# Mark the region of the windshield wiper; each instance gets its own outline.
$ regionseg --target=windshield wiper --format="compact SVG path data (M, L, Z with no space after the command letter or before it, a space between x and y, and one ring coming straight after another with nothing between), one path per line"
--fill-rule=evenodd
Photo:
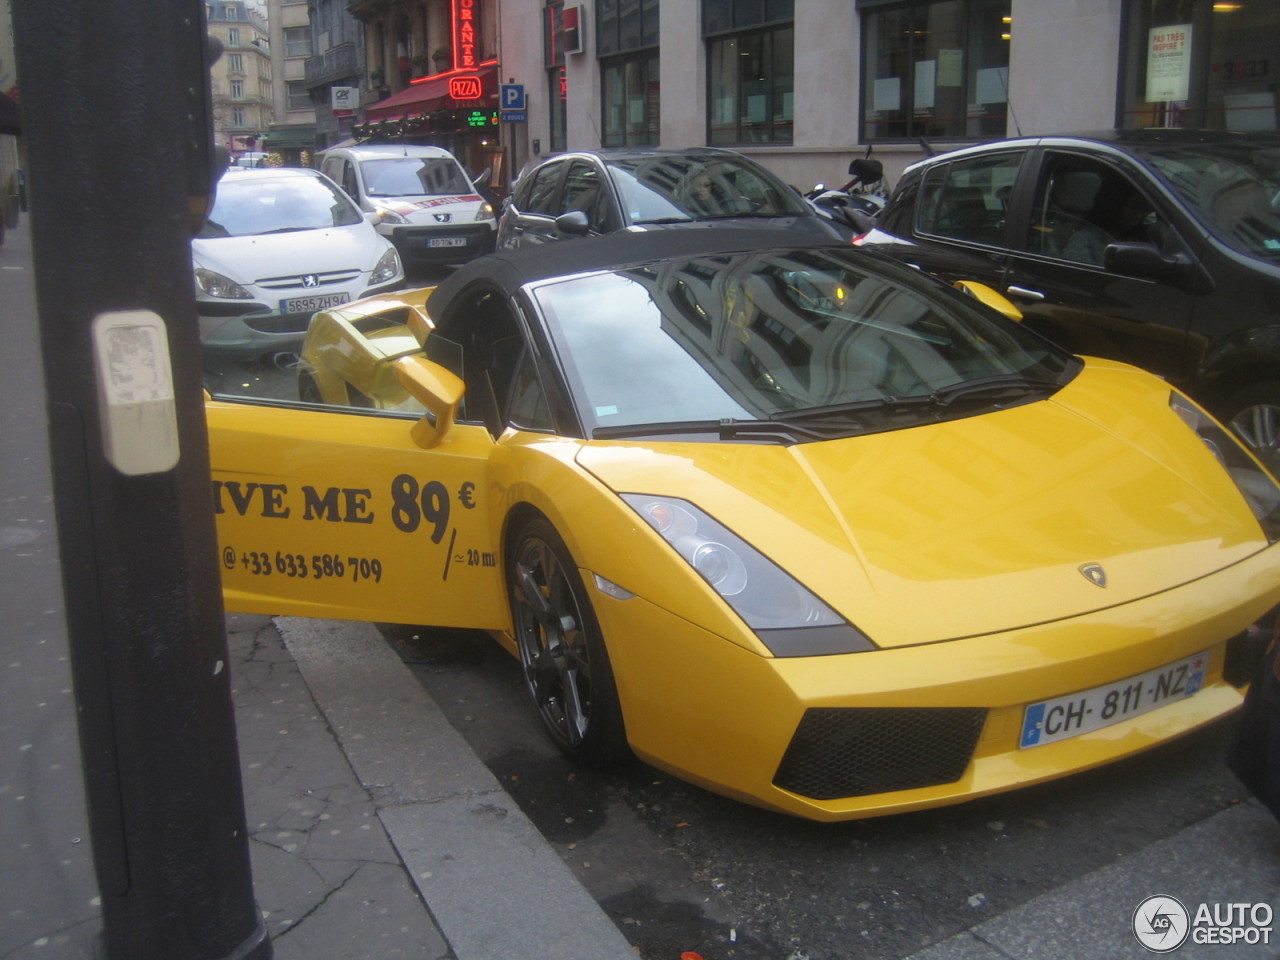
M785 411L773 414L771 419L788 422L799 420L810 421L842 416L883 420L899 417L920 418L922 414L948 407L961 400L980 401L986 403L1011 397L1025 398L1030 394L1045 394L1056 390L1062 385L1059 381L1014 374L1001 374L962 382L936 389L932 393L856 401Z
M848 433L848 424L815 426L788 423L784 425L774 420L741 420L730 418L657 422L596 427L592 432L592 439L621 439L660 435L687 435L712 434L725 441L741 438L786 444L808 440L830 439L833 430Z
M1031 377L1021 374L999 374L961 382L934 390L930 397L935 403L945 406L962 399L979 399L984 400L999 399L1010 395L1023 396L1029 393L1054 392L1062 385L1059 380Z
M790 423L797 420L820 420L835 416L871 416L878 419L899 414L918 416L921 409L936 406L936 401L932 395L915 395L903 397L889 397L825 405L778 412L771 416L772 420Z

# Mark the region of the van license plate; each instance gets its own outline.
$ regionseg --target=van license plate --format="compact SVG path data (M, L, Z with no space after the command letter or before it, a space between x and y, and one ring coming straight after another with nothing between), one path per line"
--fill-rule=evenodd
M1209 660L1208 652L1204 652L1171 664L1106 685L1029 705L1025 711L1020 746L1027 749L1086 733L1143 714L1167 703L1193 696L1201 689Z
M435 248L451 248L462 247L466 245L466 238L434 238L427 241L428 247Z

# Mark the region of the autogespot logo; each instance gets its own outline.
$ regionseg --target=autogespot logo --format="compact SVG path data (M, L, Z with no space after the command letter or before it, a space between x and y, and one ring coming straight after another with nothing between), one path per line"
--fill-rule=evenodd
M1175 898L1163 895L1150 896L1140 903L1134 913L1132 922L1134 935L1142 946L1153 953L1164 954L1178 949L1186 941L1190 926L1190 915L1182 903Z

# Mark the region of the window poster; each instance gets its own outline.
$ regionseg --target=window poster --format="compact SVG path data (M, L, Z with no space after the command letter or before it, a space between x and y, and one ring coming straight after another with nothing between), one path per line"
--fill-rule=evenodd
M1192 25L1186 24L1150 28L1149 32L1146 89L1146 101L1151 102L1186 101L1189 95Z
M931 110L935 105L935 97L937 66L937 61L933 60L917 61L915 65L914 94L914 108L917 113Z
M901 109L901 81L899 77L887 77L874 80L873 95L873 109L877 111L891 112Z

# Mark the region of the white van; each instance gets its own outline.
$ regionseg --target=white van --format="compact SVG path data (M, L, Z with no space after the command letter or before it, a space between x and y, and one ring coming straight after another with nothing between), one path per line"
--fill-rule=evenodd
M482 198L456 158L440 147L396 144L362 144L329 149L322 154L321 170L344 189L363 210L379 214L378 231L392 241L406 264L458 264L493 250L496 231L495 213L490 203Z

